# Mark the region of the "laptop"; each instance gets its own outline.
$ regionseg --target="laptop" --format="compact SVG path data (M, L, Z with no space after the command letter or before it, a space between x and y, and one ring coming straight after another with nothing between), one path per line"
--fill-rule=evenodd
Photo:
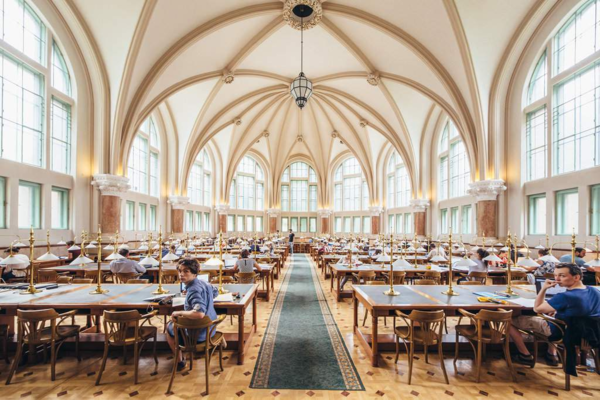
M202 281L209 282L209 274L203 274L201 275L197 275L197 278L195 279ZM185 284L182 282L180 282L180 293L184 291L185 289Z
M550 298L556 295L557 294L565 292L567 289L558 285L554 286L556 287L550 288L548 289L545 294L545 298ZM545 281L546 280L536 280L535 283L536 289L536 293L540 292Z

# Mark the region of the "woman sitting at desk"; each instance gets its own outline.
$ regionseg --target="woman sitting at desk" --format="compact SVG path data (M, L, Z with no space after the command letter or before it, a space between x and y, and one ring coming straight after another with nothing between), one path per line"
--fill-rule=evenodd
M12 252L15 258L20 260L23 262L17 264L5 265L2 274L2 279L8 282L9 279L24 278L27 276L27 268L29 264L29 259L26 255L22 254L18 254L20 247L13 247ZM11 253L11 249L10 247L5 251L6 255Z
M353 265L359 265L363 264L362 262L358 260L357 256L351 256L350 253L340 259L337 263L337 264L348 265L352 262ZM341 290L343 290L344 286L347 282L352 276L347 274L343 276L341 283Z
M472 260L477 264L469 267L469 273L474 272L487 272L488 268L488 263L489 262L482 260L490 255L484 248L479 248L476 253L476 258ZM464 281L469 280L468 276L458 280L459 283Z
M255 259L250 259L249 256L250 252L246 249L241 252L241 258L236 263L233 270L235 272L247 273L254 272L254 269L259 272L262 270L258 263L257 263Z

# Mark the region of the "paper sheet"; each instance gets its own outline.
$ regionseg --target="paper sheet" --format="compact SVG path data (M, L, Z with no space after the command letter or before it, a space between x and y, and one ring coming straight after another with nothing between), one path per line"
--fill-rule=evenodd
M508 302L524 306L522 307L532 308L534 307L535 299L517 298L512 298L507 300L510 301Z
M233 302L233 297L232 293L225 293L227 294L222 294L217 296L214 300L214 302Z

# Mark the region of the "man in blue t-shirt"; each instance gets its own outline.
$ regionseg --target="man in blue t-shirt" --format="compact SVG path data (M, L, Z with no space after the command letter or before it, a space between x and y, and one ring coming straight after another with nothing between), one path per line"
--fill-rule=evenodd
M555 280L546 280L536 298L534 306L534 312L553 315L558 319L563 320L570 317L600 317L600 291L594 287L586 286L582 283L582 270L577 264L562 263L557 265L554 272ZM513 319L510 335L518 350L517 356L515 361L530 366L534 364L533 356L529 352L518 329L530 330L556 339L560 338L561 332L555 325L549 323L540 317L520 316ZM545 359L549 365L559 365L555 347L550 345ZM559 293L546 301L546 291L557 285L566 288L565 292Z

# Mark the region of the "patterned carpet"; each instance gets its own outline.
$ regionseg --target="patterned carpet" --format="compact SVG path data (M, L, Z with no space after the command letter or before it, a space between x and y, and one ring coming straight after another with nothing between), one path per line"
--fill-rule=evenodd
M317 277L306 255L292 255L292 262L282 284L267 327L250 387L268 389L354 390L365 390L326 301Z

